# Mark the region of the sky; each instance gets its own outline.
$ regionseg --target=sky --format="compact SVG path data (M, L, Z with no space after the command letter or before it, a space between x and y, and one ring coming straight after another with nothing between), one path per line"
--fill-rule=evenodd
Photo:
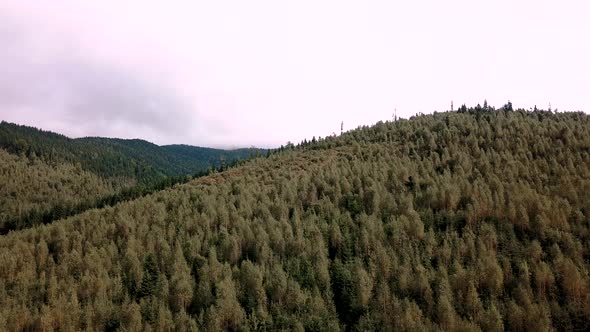
M339 133L342 120L346 130L391 119L395 109L400 117L408 118L414 114L450 110L451 104L473 106L486 100L491 106L500 107L510 100L515 107L551 107L560 111L590 111L590 4L586 1L503 0L487 1L349 1L345 0L191 1L110 0L94 1L60 0L52 1L0 0L0 120L29 125L74 137L97 136L145 139L160 144L184 144L228 148L256 146L269 147Z

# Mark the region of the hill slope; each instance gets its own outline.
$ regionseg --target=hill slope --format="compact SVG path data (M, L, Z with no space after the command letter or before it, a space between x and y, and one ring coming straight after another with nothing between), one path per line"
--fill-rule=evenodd
M18 154L33 155L48 161L57 162L79 163L82 168L103 177L123 177L134 180L141 184L148 184L156 182L167 176L182 176L191 175L206 170L210 167L219 167L221 158L230 163L238 159L246 159L253 154L260 153L259 149L249 149L227 150L175 145L161 146L139 139L126 139L91 137L72 139L62 135L25 126L4 122L0 122L0 147L12 153Z
M205 170L210 167L221 167L222 163L227 166L237 160L246 160L254 156L262 154L263 150L255 148L245 148L230 150L223 150L208 148L189 146L191 145L165 145L161 147L168 155L172 156L174 166L181 168L174 174L193 174L198 171Z
M134 329L277 330L546 330L588 330L590 326L589 264L590 258L590 118L583 114L470 109L462 113L435 114L392 123L383 123L247 163L239 168L205 177L116 207L94 210L56 223L0 236L0 329Z
M2 122L0 126L0 203L0 235L12 230L25 228L42 222L47 223L91 208L110 204L179 182L186 181L184 177L205 173L210 168L217 168L261 153L258 149L223 150L188 146L173 145L161 147L147 141L104 138L89 138L71 139L64 136L30 127Z
M0 148L0 235L10 229L23 228L30 226L22 223L26 220L30 221L39 219L46 222L50 219L58 219L74 208L79 208L85 204L91 206L94 201L112 194L132 185L113 178L105 179L71 164L63 163L54 165L48 164L37 158L30 158L11 154Z
M13 154L23 154L29 157L38 157L50 163L69 163L74 164L79 163L83 169L104 177L117 177L126 178L144 184L159 180L165 176L163 172L139 160L136 160L116 149L84 139L76 140L56 133L40 130L36 128L7 123L3 121L0 125L0 147Z

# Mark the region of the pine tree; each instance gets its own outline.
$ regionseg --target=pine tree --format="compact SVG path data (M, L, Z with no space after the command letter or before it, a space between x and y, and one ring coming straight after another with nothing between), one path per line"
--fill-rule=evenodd
M138 297L146 297L155 294L158 289L159 279L159 270L156 259L154 255L151 253L145 256L143 266L143 276L140 288L138 292Z

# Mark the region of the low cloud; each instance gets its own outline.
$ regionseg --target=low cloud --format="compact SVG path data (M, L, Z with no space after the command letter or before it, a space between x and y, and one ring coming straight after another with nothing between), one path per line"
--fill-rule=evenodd
M182 95L177 82L164 75L157 76L143 64L117 63L111 59L98 57L85 50L69 36L56 36L55 31L47 33L8 16L0 16L3 23L0 29L0 42L4 47L0 55L0 119L35 126L60 132L70 136L112 136L129 138L140 137L162 144L187 142L186 132L194 134L198 126L201 134L207 135L207 128L199 125L199 114L191 97ZM191 139L199 140L198 134Z

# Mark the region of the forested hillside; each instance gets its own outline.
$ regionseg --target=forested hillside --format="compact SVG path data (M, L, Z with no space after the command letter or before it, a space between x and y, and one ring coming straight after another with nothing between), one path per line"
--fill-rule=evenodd
M100 207L136 197L181 182L185 182L187 177L201 175L209 170L224 168L237 162L260 154L261 150L253 148L249 149L223 150L182 145L159 146L140 139L129 140L108 138L87 138L71 139L59 134L1 121L0 126L0 204L0 234L42 223L46 223L96 207Z
M531 112L462 107L459 112L441 113L361 128L336 137L323 138L249 161L245 165L198 179L115 207L91 210L71 218L0 236L0 330L187 330L408 331L424 330L465 331L501 331L590 330L590 118L582 113Z
M123 153L104 144L97 144L87 139L71 139L65 136L31 127L4 122L0 122L0 147L14 154L39 158L49 163L57 164L65 162L72 164L79 163L83 169L104 177L116 177L125 178L143 184L154 182L166 176L163 171L156 169L145 163L127 156Z
M50 165L35 157L31 158L11 154L0 148L0 233L4 233L6 230L26 227L31 225L15 225L24 220L53 219L65 216L67 211L85 204L91 205L97 200L131 186L122 179L111 178L107 180L71 164L65 163ZM46 214L55 211L56 216Z
M182 176L191 175L206 170L210 167L220 167L221 161L229 163L239 159L247 159L253 155L260 154L261 150L253 148L249 149L226 150L177 145L161 146L139 139L124 139L91 137L72 139L62 135L25 126L4 122L0 122L0 147L12 153L38 157L49 162L66 162L74 164L79 163L83 169L104 177L125 177L143 185L152 184L161 180L167 176Z
M224 150L209 148L198 147L187 145L168 145L160 146L143 140L135 139L131 140L107 138L80 138L78 141L93 145L106 147L120 152L124 155L149 166L154 169L158 170L166 176L178 176L191 175L212 168L220 168L222 164L227 165L237 160L246 160L254 156L261 154L262 150L254 148L247 148L231 150Z
M259 156L268 151L255 148L245 148L230 150L229 151L209 148L196 147L188 145L165 145L161 147L166 153L174 158L172 164L179 169L170 175L192 174L202 170L206 170L210 167L223 168L233 163L238 160L246 160L255 156Z

